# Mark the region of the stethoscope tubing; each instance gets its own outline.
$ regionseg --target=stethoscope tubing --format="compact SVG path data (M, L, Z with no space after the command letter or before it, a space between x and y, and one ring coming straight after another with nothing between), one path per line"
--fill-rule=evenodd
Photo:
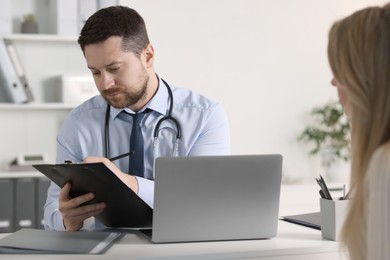
M178 120L172 116L173 106L173 95L172 90L168 83L165 80L161 79L167 88L170 101L169 108L166 115L157 121L154 131L153 147L157 146L156 145L161 124L165 121L169 121L173 122L176 128L176 140L174 146L174 150L173 155L175 155L178 149L178 144L181 137L181 128L180 124ZM110 109L111 105L107 104L105 116L104 127L105 125L104 138L105 143L104 148L104 157L109 158L109 123ZM131 153L126 153L109 159L112 160L112 161L126 156Z

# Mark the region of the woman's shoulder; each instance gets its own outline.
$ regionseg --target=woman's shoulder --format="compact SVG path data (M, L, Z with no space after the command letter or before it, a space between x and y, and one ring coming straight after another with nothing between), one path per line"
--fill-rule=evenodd
M379 163L389 162L390 154L390 141L387 141L387 142L377 148L374 152L372 157L372 161L376 161L374 162Z
M379 185L384 182L389 182L390 184L390 141L387 142L376 149L372 156L369 164L367 178L371 183L371 184L376 183Z

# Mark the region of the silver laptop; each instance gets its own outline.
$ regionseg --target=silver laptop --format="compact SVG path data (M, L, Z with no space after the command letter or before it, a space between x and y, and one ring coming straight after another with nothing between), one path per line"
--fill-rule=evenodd
M179 157L165 157L157 158L155 162L155 191L153 221L151 240L156 243L224 240L263 239L274 237L277 232L279 203L282 167L282 155L241 155L219 156Z

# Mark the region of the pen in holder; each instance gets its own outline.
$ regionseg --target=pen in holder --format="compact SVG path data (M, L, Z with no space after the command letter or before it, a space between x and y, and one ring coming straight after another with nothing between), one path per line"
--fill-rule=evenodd
M321 224L321 233L323 238L326 239L336 241L340 240L340 232L347 214L348 206L348 200L338 200L320 199Z

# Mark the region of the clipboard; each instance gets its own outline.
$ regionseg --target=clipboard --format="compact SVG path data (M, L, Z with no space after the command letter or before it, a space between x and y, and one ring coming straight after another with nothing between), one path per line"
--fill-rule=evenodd
M33 167L42 173L55 183L61 188L69 181L72 186L70 192L72 198L91 192L95 193L95 198L86 204L90 203L106 202L106 209L100 214L95 217L108 227L122 228L150 228L152 224L153 209L125 184L108 168L102 163L88 163L78 164L67 163L63 164L45 164L33 165Z

